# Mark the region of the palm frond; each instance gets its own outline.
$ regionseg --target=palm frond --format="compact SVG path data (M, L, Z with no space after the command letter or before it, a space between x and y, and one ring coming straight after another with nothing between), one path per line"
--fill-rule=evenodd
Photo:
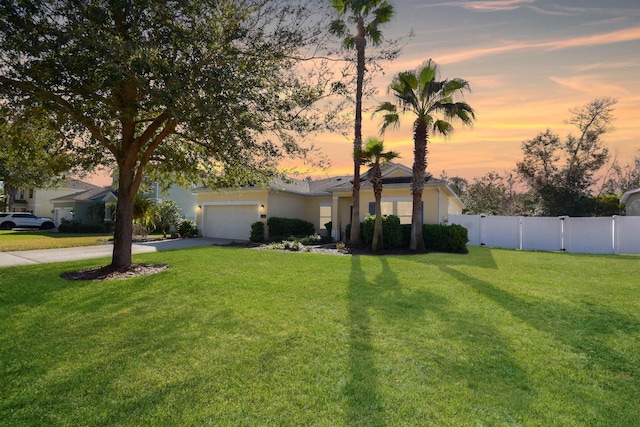
M367 26L365 31L367 36L375 46L379 45L382 41L382 33L374 22L370 22Z
M468 82L464 79L454 78L455 79L447 80L444 86L444 92L447 96L459 92L466 90L470 91L470 86Z
M395 128L399 127L399 116L396 105L390 102L384 102L378 106L372 115L372 117L379 113L383 113L381 121L381 129L380 131L383 135L388 127Z
M454 131L454 129L453 125L449 122L445 120L439 119L440 120L436 120L433 124L433 132L441 135L446 136L450 134Z
M437 73L437 68L431 65L431 62L429 61L426 66L420 69L418 74L419 76L419 87L422 88L426 86L429 82L433 82L435 80Z
M341 37L347 36L349 34L349 30L347 26L343 20L337 19L330 23L329 32L334 35Z
M343 0L332 0L332 4L334 8L338 11L339 14L344 14L346 10L346 2Z
M375 21L379 24L386 23L390 21L393 15L394 10L392 5L386 1L383 1L380 5L374 12L375 16L376 16Z

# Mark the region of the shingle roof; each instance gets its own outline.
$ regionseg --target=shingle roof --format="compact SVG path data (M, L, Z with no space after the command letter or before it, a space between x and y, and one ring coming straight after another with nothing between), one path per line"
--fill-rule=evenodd
M88 190L92 189L101 188L98 186L90 183L75 179L68 179L60 185L60 188L80 190Z
M105 196L113 191L111 186L104 187L100 187L94 186L94 188L79 192L55 198L50 200L51 202L76 201L101 200Z

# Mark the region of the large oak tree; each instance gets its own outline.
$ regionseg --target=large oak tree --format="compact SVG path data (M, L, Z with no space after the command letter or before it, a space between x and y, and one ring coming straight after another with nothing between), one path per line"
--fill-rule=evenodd
M327 79L315 80L299 73L300 56L305 48L316 43L312 13L305 8L304 2L256 0L178 0L162 2L143 0L8 0L0 2L0 95L7 106L41 105L73 128L75 140L88 142L100 156L102 164L113 163L117 168L118 198L112 267L123 268L131 264L131 243L134 200L147 169L175 174L176 179L213 185L239 185L266 180L277 173L277 162L284 156L306 156L309 148L298 144L299 138L323 125L322 120L312 110L313 102L325 95L324 89Z

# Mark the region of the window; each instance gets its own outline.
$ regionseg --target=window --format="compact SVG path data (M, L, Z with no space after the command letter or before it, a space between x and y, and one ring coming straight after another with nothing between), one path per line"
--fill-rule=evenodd
M320 230L326 230L326 228L325 224L331 221L332 219L332 208L331 204L322 204L320 205L319 214L319 220Z
M389 200L385 201L381 201L381 215L394 215L399 217L401 224L411 224L412 214L412 201L402 200ZM375 212L375 203L370 201L369 206L369 213L373 215Z
M381 214L384 215L394 215L394 202L381 201ZM375 204L374 206L374 214L375 212Z
M400 219L400 224L411 224L412 212L412 202L402 201L398 201L397 204L396 214Z
M29 190L29 198L32 199L33 199L34 190L31 187Z

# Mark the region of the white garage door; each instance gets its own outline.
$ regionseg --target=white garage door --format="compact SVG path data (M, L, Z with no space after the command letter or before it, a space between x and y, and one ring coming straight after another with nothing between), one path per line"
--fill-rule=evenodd
M260 220L259 207L256 203L251 205L223 205L205 206L205 213L203 236L213 238L222 238L248 241L250 236L251 229L251 225Z

